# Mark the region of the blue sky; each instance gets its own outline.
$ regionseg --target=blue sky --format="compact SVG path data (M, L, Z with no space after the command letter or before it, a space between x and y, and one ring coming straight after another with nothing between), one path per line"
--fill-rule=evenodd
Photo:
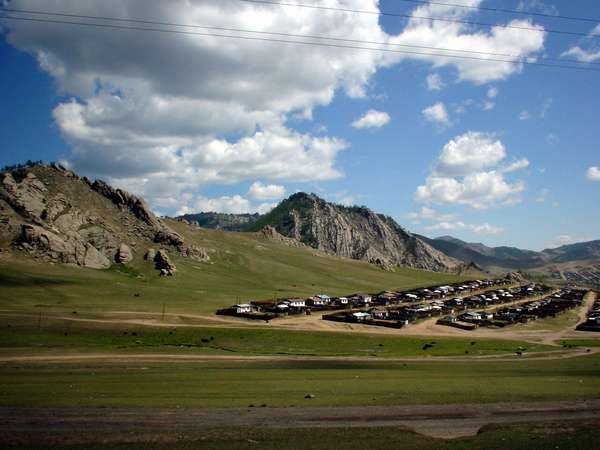
M266 211L284 196L303 189L337 202L363 204L397 219L407 229L431 236L449 234L471 241L536 249L600 237L600 174L592 169L600 165L600 72L423 57L419 58L365 51L224 39L117 30L101 30L57 24L9 22L0 41L0 165L32 159L61 160L81 173L106 179L148 198L155 210L167 214L213 209L229 212ZM420 45L535 56L541 62L546 57L600 61L600 38L506 29L495 35L486 27L372 15L252 4L231 0L220 2L177 2L168 10L159 2L113 0L104 2L55 0L53 12L212 25ZM591 33L597 24L428 6L393 1L335 0L328 5L500 24L511 24L511 20L530 20L525 26ZM578 2L465 0L457 3L600 19L600 3L589 1ZM6 3L10 8L49 11L47 1L16 0ZM351 126L372 109L370 127Z

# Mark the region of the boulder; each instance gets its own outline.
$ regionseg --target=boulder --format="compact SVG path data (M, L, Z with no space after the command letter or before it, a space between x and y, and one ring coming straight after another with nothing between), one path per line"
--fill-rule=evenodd
M182 255L191 259L198 262L206 262L210 261L210 257L205 249L195 245L189 246L180 248Z
M162 249L157 251L154 260L156 269L161 271L161 276L169 275L170 276L174 274L177 270L175 265L171 261L168 254L165 250Z
M156 256L156 250L153 248L149 248L146 253L145 256L145 260L150 261L154 261Z
M117 263L127 263L133 260L133 253L130 247L125 244L122 243L119 247L119 248L116 254L115 259Z
M90 268L97 269L105 269L111 266L110 260L106 256L101 253L92 245L88 243L86 246L86 251L85 256L83 262L83 266Z

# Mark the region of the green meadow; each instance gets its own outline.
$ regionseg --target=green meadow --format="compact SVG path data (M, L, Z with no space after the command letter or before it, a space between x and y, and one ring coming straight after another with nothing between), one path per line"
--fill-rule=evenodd
M600 354L581 357L550 360L454 361L358 361L298 360L270 361L250 360L240 361L160 362L156 360L112 362L91 360L69 363L4 363L0 368L0 406L95 406L202 407L238 407L347 406L550 401L600 398ZM312 394L315 398L305 399L306 394Z

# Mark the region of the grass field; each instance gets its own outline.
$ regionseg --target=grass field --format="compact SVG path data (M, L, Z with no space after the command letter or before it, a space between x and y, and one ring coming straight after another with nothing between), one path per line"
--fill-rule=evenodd
M49 352L67 352L74 353L97 352L144 352L213 353L251 355L355 356L389 357L467 356L513 354L518 350L533 352L559 350L560 348L525 342L504 340L450 338L422 338L385 335L298 331L259 328L175 327L127 326L123 324L97 324L93 326L72 322L43 320L39 329L36 325L38 318L32 317L28 322L21 319L17 325L0 320L0 356Z
M172 224L185 236L187 241L208 249L211 259L210 263L201 263L172 255L178 269L175 277L159 278L151 264L137 257L130 266L114 266L108 270L95 270L33 261L17 255L0 260L0 309L35 310L63 312L80 311L116 311L161 312L164 304L169 312L213 314L216 309L242 301L265 299L287 296L304 296L326 293L333 296L361 292L377 292L387 289L404 289L463 280L466 278L439 273L402 268L392 271L385 271L371 264L322 254L312 249L290 247L261 238L251 233L228 233L212 230L192 231L176 222Z
M230 407L241 407L266 405L271 407L429 404L548 401L600 398L600 354L583 357L553 360L459 361L388 362L307 360L263 361L252 360L242 361L160 362L131 360L118 363L85 361L69 363L4 363L0 368L0 406L77 406ZM303 398L309 393L315 396L309 400Z

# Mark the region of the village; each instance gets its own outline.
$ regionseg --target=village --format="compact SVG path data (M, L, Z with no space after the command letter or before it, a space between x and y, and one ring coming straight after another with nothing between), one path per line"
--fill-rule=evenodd
M600 297L597 297L596 299L587 313L586 321L577 326L577 330L581 331L585 331L600 332Z
M306 298L296 297L266 300L254 300L218 310L216 314L268 321L280 317L302 314L310 315L314 311L333 312L322 317L327 320L380 324L375 321L387 321L381 325L400 327L421 318L451 313L455 310L470 308L480 304L474 296L495 290L501 290L509 295L507 289L523 282L517 278L508 277L486 280L475 280L447 285L429 287L407 291L384 291L377 293L356 293L344 296L332 297L326 294L319 294Z

